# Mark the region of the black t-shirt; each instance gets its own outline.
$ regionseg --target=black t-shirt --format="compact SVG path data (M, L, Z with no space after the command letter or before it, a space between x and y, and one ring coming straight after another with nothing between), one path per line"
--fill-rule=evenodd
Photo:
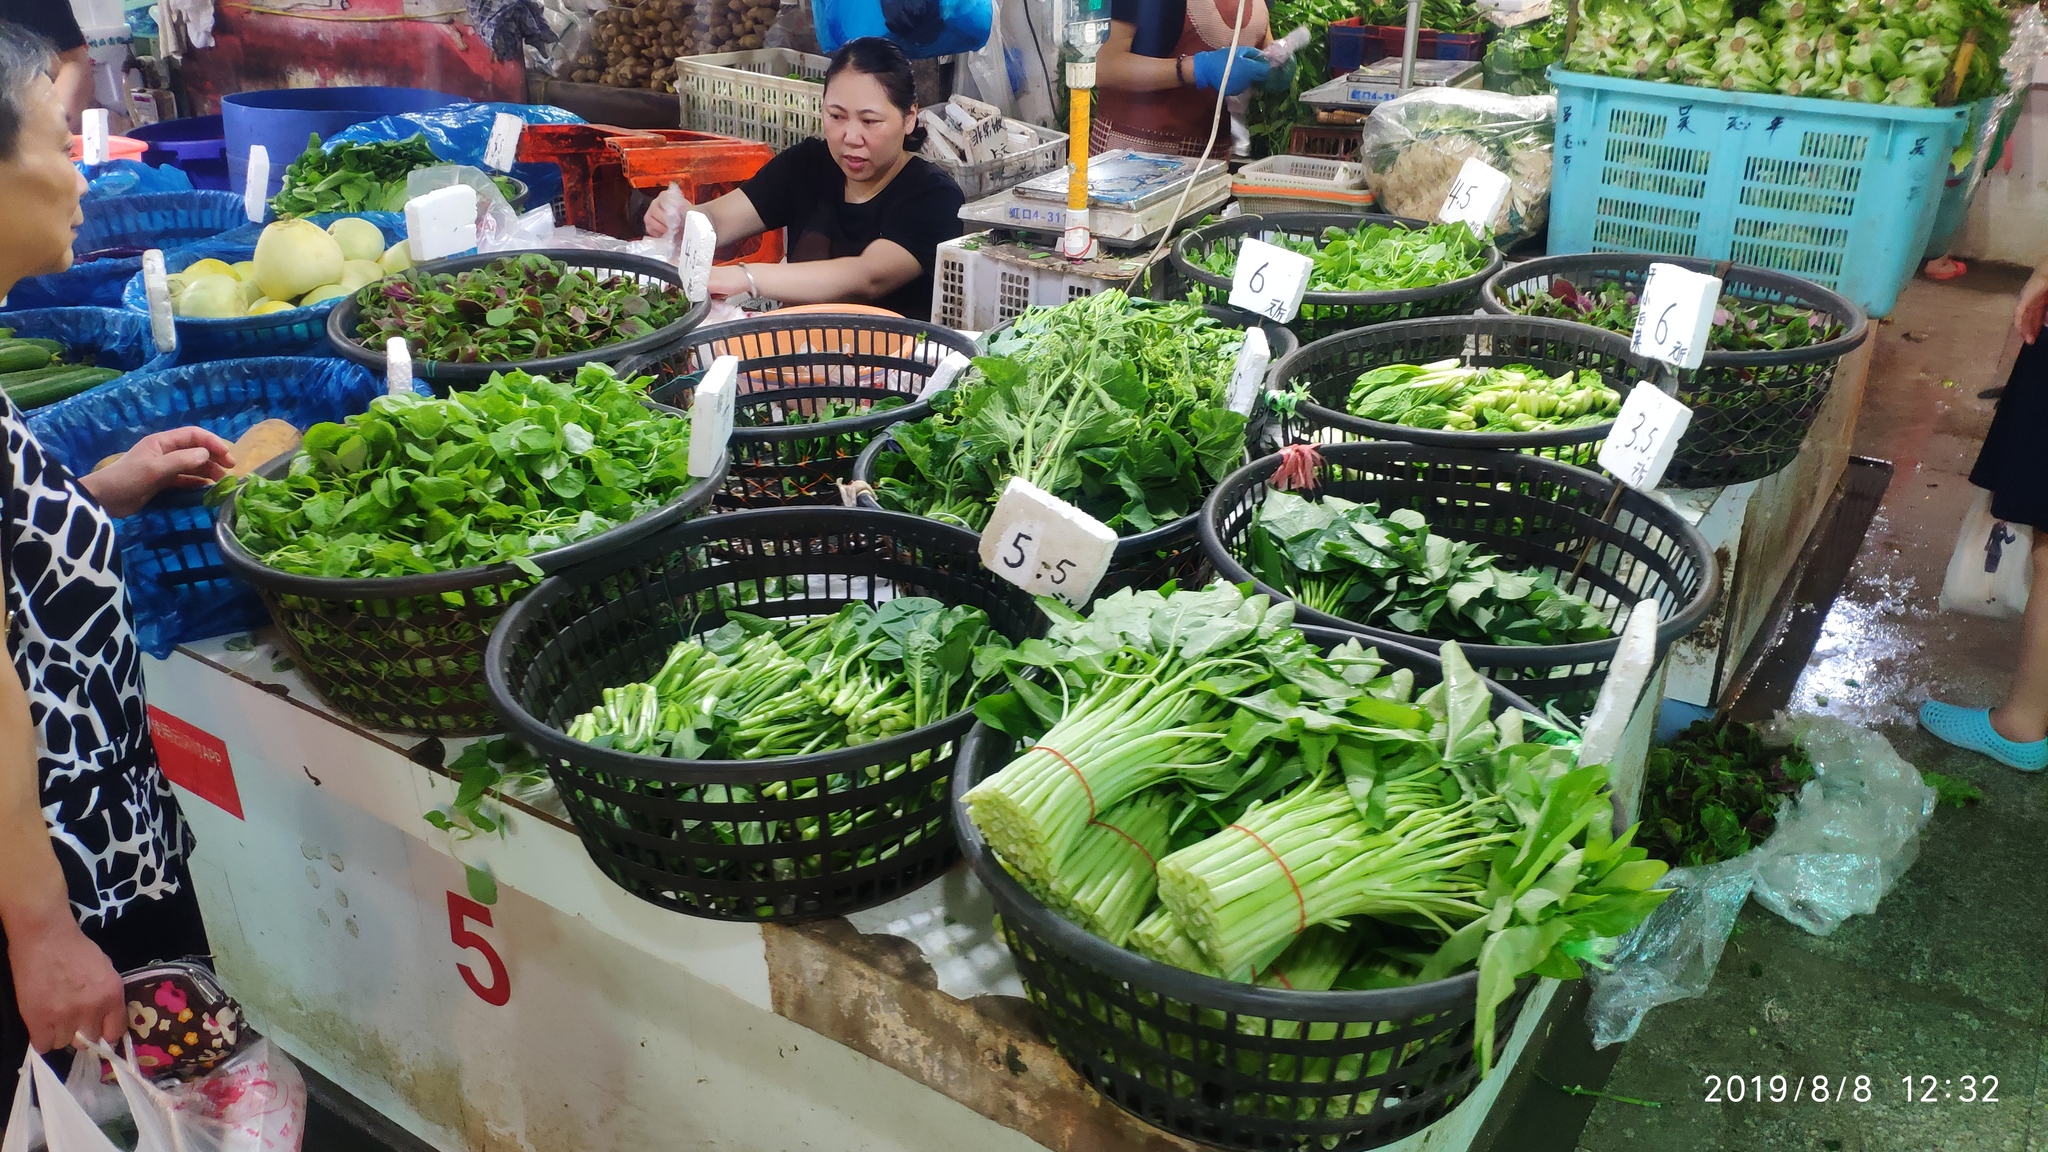
M48 39L60 53L85 46L85 38L69 4L60 0L0 0L0 20L18 25Z
M1135 29L1131 50L1133 54L1155 58L1173 58L1177 56L1186 16L1186 0L1111 0L1111 20L1133 25Z
M878 238L894 242L916 258L922 270L918 278L873 303L913 319L929 319L937 244L962 234L958 214L965 197L956 183L940 168L915 155L882 191L861 205L844 201L845 178L822 139L813 138L791 147L768 162L741 187L767 229L789 227L788 260L795 262L857 256Z

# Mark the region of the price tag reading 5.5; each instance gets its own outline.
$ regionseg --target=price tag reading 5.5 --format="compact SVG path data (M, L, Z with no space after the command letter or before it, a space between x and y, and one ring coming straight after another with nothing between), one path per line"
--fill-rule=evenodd
M1448 223L1465 223L1477 231L1491 231L1497 222L1501 208L1509 193L1511 182L1509 177L1476 157L1470 157L1463 165L1439 211L1439 220Z
M980 538L979 556L985 568L1032 594L1053 596L1076 608L1086 603L1107 570L1118 540L1114 531L1072 505L1019 478L1010 478Z
M1651 263L1643 285L1631 343L1631 350L1686 370L1701 366L1722 286L1721 279L1668 263Z
M1250 312L1282 324L1290 322L1299 311L1312 266L1310 258L1263 241L1247 238L1240 243L1229 301L1231 307Z
M1650 383L1638 383L1628 396L1599 455L1599 464L1627 486L1642 491L1652 490L1660 483L1680 440L1690 423L1691 410Z

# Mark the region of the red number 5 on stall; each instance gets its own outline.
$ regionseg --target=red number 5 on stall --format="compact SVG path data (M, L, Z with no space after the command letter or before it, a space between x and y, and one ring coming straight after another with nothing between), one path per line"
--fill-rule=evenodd
M491 980L488 985L482 983L468 964L457 962L458 972L471 991L488 1004L502 1007L508 1002L510 994L509 974L499 954L488 940L470 928L467 922L473 920L485 927L493 927L491 911L488 907L452 890L447 892L449 924L451 941L459 948L472 949L481 954L488 964Z

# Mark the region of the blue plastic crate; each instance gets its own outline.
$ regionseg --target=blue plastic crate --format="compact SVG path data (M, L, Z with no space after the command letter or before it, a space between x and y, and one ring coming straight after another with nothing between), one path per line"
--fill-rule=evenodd
M99 460L126 450L146 434L196 424L232 441L264 418L283 418L301 429L362 411L384 390L382 382L357 364L330 358L274 357L180 366L164 372L132 375L33 413L28 424L46 450L74 473L89 472ZM152 655L165 658L178 643L253 628L268 618L254 590L228 575L215 544L213 510L202 506L202 491L165 493L141 512L117 522L116 532L139 644Z
M1922 109L1745 93L1586 75L1551 67L1559 103L1548 250L1553 255L1612 251L1720 258L1785 272L1833 289L1878 316L1888 314L1929 240L1949 161L1971 118L1970 107Z
M176 318L180 363L253 357L294 355L326 349L326 319L339 297L314 305L260 316L216 319ZM210 257L231 263L252 259L261 226L251 224L213 239L166 253L166 272L179 272L199 260ZM378 225L388 245L406 237L402 213L365 213L325 214L307 218L323 227L345 215L359 216ZM122 303L128 310L147 315L147 297L139 270L123 289Z

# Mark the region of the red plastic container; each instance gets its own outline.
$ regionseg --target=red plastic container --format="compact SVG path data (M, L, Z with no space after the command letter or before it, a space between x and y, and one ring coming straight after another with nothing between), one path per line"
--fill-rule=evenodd
M634 190L654 195L674 182L692 203L702 203L733 189L756 173L775 153L768 145L720 135L676 129L632 130L588 124L580 125L530 125L521 135L517 156L520 162L554 162L563 173L563 222L627 240L644 235L641 218L631 210ZM783 234L779 229L746 242L725 262L780 262L784 253Z
M1345 75L1359 67L1401 53L1406 29L1399 26L1364 26L1358 18L1331 23L1328 36L1328 59L1332 78ZM1421 28L1418 33L1417 59L1428 59L1477 61L1483 57L1486 37L1483 33L1449 33Z

